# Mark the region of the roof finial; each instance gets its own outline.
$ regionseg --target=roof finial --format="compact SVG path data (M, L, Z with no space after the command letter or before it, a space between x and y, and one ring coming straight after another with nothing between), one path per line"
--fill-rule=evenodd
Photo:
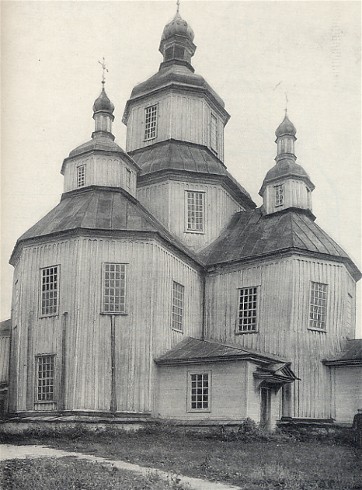
M177 9L176 13L179 13L180 4L180 0L177 0L176 3Z
M287 117L288 103L288 96L286 91L285 93L286 105L285 110L285 114Z
M105 81L105 71L107 72L109 71L106 66L105 62L105 58L103 56L102 61L97 60L99 61L98 62L102 67L102 83L104 87Z

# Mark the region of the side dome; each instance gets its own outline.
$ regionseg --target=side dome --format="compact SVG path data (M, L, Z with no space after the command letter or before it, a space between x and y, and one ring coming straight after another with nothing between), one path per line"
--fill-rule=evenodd
M194 33L192 29L186 21L182 19L178 11L172 20L172 21L167 24L164 28L161 39L161 42L175 35L183 36L187 38L192 42L194 38Z
M101 93L97 99L95 101L93 107L93 111L96 112L102 111L103 112L109 112L107 113L113 114L115 107L113 103L111 102L106 93L104 88L103 86Z
M282 122L278 127L275 132L276 137L280 137L284 135L290 135L295 136L296 132L296 129L292 122L291 122L286 114L283 121Z
M314 186L308 174L301 165L297 164L293 159L289 158L284 158L277 162L267 173L265 177L261 188L258 195L262 195L267 185L268 184L277 180L288 177L291 178L295 178L303 180L308 183L310 188L313 190Z

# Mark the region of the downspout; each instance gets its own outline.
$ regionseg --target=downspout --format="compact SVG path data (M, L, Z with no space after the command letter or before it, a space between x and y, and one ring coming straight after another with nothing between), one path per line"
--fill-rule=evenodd
M110 314L111 332L111 391L110 412L115 413L117 409L116 385L115 359L115 316Z
M206 270L202 270L201 274L202 294L202 325L201 336L201 340L205 340L206 328Z
M60 389L60 393L59 400L60 398L59 409L62 411L66 409L66 360L67 349L66 342L67 324L68 312L63 312L62 322L61 345L61 368Z

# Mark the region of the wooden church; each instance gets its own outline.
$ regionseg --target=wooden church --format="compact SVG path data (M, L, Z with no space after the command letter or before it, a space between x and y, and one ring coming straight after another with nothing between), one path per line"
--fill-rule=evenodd
M3 363L0 396L4 408L11 417L83 415L163 419L195 423L238 423L248 417L270 429L281 419L351 422L354 412L362 406L362 341L354 340L355 324L355 284L362 274L346 253L316 224L312 209L313 180L295 160L296 129L286 114L276 132L276 161L259 188L264 203L258 209L249 194L228 171L224 161L224 128L230 118L223 101L202 76L195 73L191 61L196 49L192 27L177 14L163 31L159 50L164 58L156 75L135 86L125 107L123 121L127 128L127 150L117 145L112 130L114 106L103 88L93 107L95 128L90 141L72 150L63 163L64 191L59 204L17 240L10 262L14 267L12 319L2 326L1 337L5 360L11 343L8 380L7 361Z

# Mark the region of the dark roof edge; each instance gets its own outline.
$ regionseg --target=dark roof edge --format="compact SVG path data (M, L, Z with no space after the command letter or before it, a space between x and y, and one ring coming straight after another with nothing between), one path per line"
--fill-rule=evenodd
M193 255L193 253L173 243L159 231L148 231L126 230L114 230L102 229L80 228L78 227L73 229L59 232L55 232L39 236L17 241L15 245L9 261L11 265L15 266L18 257L21 251L21 248L26 244L32 245L43 243L60 237L64 239L82 236L97 236L111 238L129 236L136 237L140 239L144 239L152 237L157 237L170 248L185 257L187 261L191 262L194 268L204 270L205 266L201 260Z
M159 92L172 89L181 89L185 91L194 92L199 92L203 93L206 97L210 99L213 104L218 108L225 118L225 124L228 122L231 116L215 97L212 94L206 87L189 86L180 82L173 82L175 81L167 83L162 86L145 93L139 95L133 98L129 98L126 103L126 104L122 118L122 122L127 126L129 113L129 109L130 105L137 101L144 99L159 93Z
M357 281L362 278L362 274L361 272L349 257L343 257L305 250L294 247L288 248L254 256L246 257L242 259L237 259L232 261L215 263L206 265L207 272L212 272L212 269L227 267L227 266L248 263L253 263L262 259L269 259L277 256L281 258L282 257L294 255L299 255L309 257L318 258L324 260L343 263L347 268L353 278Z
M361 365L362 367L362 359L338 359L332 360L324 359L326 360L322 360L322 363L327 366L337 366L335 367L342 366L356 366Z
M163 358L154 359L155 363L159 365L169 365L192 364L210 363L217 362L226 362L239 361L241 360L254 362L264 364L270 364L270 362L280 362L280 361L262 354L255 354L247 352L246 353L234 354L236 355L231 354L223 356L197 357L193 357L186 359L161 359Z
M139 172L141 169L139 166L128 153L121 149L123 151L115 150L90 149L76 155L66 157L63 161L60 173L64 176L65 167L68 162L76 159L85 155L90 154L113 155L115 154L120 155L126 159L129 163L131 163Z
M312 192L315 188L315 186L309 177L304 176L297 173L289 172L284 173L286 174L282 174L274 178L268 179L264 179L264 180L258 193L262 198L265 189L267 185L278 181L282 179L291 178L296 178L303 181L307 184L308 184Z
M156 147L163 146L172 143L199 148L208 152L213 159L217 160L217 162L221 164L226 170L227 168L223 161L213 152L212 152L208 146L198 143L180 140L173 138L169 138L164 140L156 142L150 145L132 150L128 153L131 157L135 154L142 153L146 151L150 150Z
M281 215L286 214L290 212L294 212L299 214L303 214L305 215L313 221L317 220L315 215L314 215L310 209L306 209L297 207L289 207L279 210L276 211L272 213L266 213L264 207L262 206L260 207L263 218L268 219L269 217L273 217L277 215Z

